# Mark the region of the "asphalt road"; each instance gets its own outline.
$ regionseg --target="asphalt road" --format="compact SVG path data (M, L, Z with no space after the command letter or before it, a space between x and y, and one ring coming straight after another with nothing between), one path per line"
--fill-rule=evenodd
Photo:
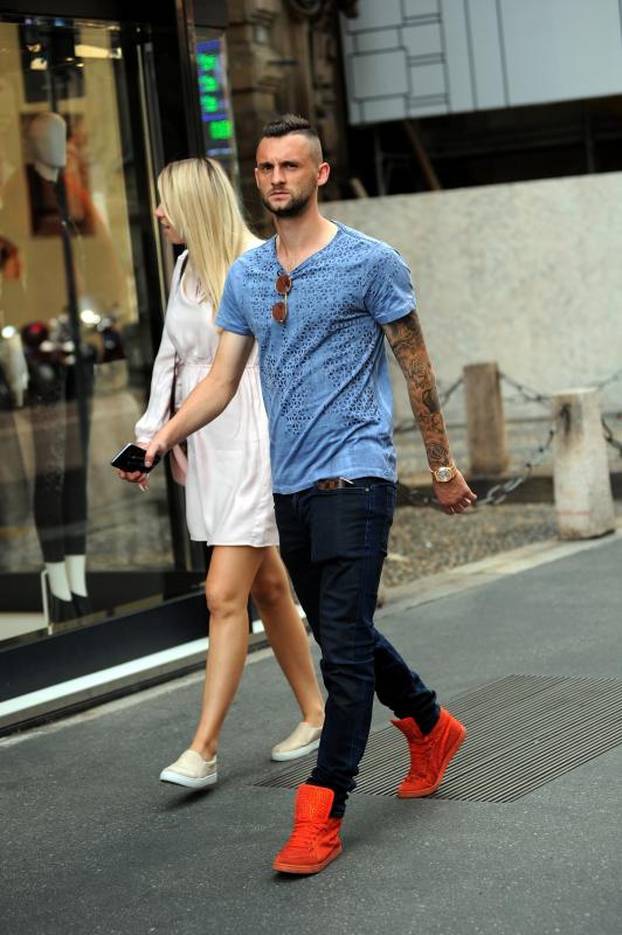
M252 785L270 771L269 750L298 720L289 692L271 656L263 652L253 659L223 733L219 758L220 784L212 791L195 795L158 782L158 774L185 746L191 734L201 683L193 676L102 707L66 721L0 742L2 818L0 930L7 935L255 935L261 933L308 935L415 935L619 935L622 915L621 817L622 745L510 803L480 803L436 799L403 801L390 797L353 795L344 824L344 854L323 873L313 878L289 879L272 873L271 859L289 832L293 791ZM380 613L379 625L451 707L451 697L511 673L622 677L622 541L619 536L586 551L410 609L407 600ZM374 727L387 723L388 711L376 708Z

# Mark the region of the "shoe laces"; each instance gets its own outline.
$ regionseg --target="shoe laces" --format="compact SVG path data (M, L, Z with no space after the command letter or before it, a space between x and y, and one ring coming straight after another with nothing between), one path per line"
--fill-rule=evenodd
M324 824L313 818L298 818L296 822L287 846L305 852L312 849L321 833L324 829Z
M432 752L435 745L428 734L409 744L411 756L411 763L408 775L408 780L426 776Z

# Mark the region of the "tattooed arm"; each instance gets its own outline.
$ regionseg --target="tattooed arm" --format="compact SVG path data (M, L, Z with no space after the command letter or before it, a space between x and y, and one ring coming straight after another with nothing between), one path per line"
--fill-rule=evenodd
M385 333L406 380L411 406L422 435L430 468L435 469L451 462L451 458L445 425L439 402L434 375L432 367L416 312L412 311L407 316L384 326Z
M411 406L423 438L429 464L432 470L452 462L447 434L438 396L433 370L417 315L414 310L402 318L382 327L406 380ZM434 481L434 488L437 497L447 512L461 512L477 498L458 471L456 475L450 482L442 484Z

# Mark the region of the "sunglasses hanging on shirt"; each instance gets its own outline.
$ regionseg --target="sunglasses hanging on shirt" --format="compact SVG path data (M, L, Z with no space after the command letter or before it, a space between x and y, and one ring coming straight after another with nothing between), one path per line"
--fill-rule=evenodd
M275 303L272 308L272 316L277 323L284 324L287 318L288 310L288 295L292 288L292 278L288 275L282 272L277 278L275 286L276 292L283 297L282 300Z

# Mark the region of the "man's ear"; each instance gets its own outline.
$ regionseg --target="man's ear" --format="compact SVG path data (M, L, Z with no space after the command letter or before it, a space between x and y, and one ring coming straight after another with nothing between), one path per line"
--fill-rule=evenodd
M326 184L329 178L330 174L330 166L327 162L323 162L318 166L317 182L318 186L322 186Z
M257 188L259 188L259 177L258 170L255 166L254 173L254 175Z

